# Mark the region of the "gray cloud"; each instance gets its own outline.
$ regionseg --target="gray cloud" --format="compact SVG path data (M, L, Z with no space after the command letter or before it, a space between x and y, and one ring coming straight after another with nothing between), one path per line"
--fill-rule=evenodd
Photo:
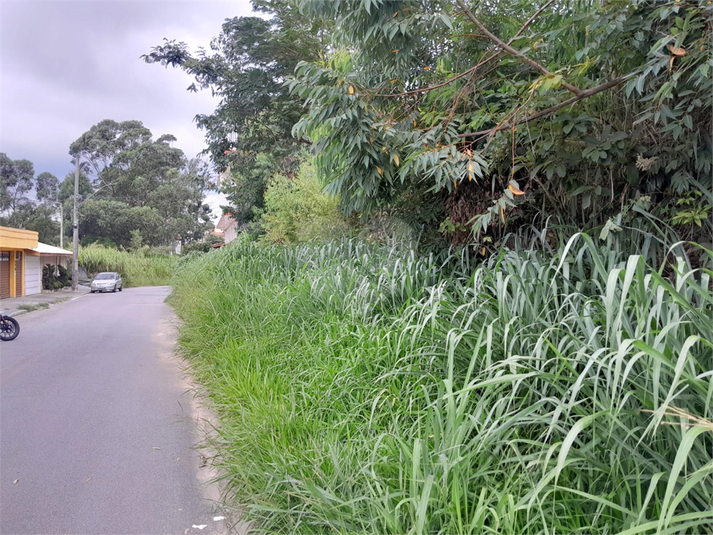
M192 158L204 148L203 135L192 122L195 114L211 112L217 103L208 92L190 93L185 90L192 80L181 71L145 64L139 57L166 38L185 41L194 49L200 46L207 47L226 18L251 15L249 0L218 1L71 1L3 0L0 4L0 149L14 159L25 158L33 161L37 173L48 171L62 178L71 170L68 153L69 144L100 120L141 120L156 136L169 132L178 138L176 145Z

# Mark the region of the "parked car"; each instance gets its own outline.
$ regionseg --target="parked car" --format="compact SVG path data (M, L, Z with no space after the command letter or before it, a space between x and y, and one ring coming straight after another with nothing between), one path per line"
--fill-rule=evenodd
M115 272L103 272L96 275L92 281L90 289L91 293L109 291L116 292L117 290L122 291L123 283L120 275Z

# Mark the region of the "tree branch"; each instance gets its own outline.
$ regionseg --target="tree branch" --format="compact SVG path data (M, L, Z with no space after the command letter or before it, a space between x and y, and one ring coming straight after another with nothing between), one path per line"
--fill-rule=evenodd
M537 19L542 12L546 9L553 3L557 0L550 0L536 11L533 15L516 33L508 42L508 45L511 45L514 40Z
M498 55L496 54L483 60L476 65L450 78L443 82L431 86L399 93L374 93L369 96L376 97L398 97L411 95L428 92L448 85L459 79L464 77L475 71L482 66L493 60Z
M466 5L464 0L456 0L456 2L461 8L465 14L477 28L499 47L547 76L553 75L547 68L518 51L490 32L475 16ZM561 81L561 85L578 97L583 91L565 81Z
M586 90L580 92L580 94L534 114L513 122L505 123L489 129L475 132L460 134L456 137L462 138L483 137L496 133L501 130L508 128L543 117L586 98L615 87L625 81L626 77L619 77L607 82Z
M377 97L396 97L405 96L427 92L443 87L475 71L498 57L503 52L500 50L482 60L476 65L457 75L441 83L423 88L394 94L374 93L370 96ZM534 22L541 13L557 0L550 0L537 10L533 15L516 33L507 43L508 46ZM469 36L478 37L486 37L491 38L486 35L474 34L468 34Z

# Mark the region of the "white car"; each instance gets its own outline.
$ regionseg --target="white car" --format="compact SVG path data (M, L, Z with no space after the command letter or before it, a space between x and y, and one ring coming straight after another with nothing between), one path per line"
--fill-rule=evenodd
M91 284L91 293L109 291L116 292L117 290L122 291L123 285L121 277L117 272L103 272L96 275Z

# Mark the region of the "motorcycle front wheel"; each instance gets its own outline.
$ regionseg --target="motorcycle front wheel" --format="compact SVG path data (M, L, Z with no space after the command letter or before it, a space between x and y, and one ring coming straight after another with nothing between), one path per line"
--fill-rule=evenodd
M0 340L5 341L10 341L15 339L19 335L20 327L18 322L14 318L5 316L0 321Z

